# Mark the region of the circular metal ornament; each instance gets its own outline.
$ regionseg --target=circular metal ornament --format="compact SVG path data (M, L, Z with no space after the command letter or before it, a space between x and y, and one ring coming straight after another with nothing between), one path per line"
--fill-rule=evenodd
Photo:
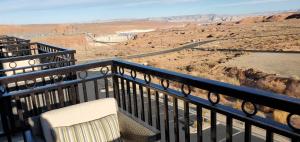
M287 116L286 122L287 121L288 126L294 130L300 132L300 128L296 128L291 122L291 117L294 115L296 115L291 113Z
M123 67L119 67L119 73L122 75L124 75L124 68Z
M87 71L82 71L78 73L79 78L82 79L86 79L88 74Z
M166 79L166 84L164 83L165 81L164 79L161 79L161 84L162 86L165 90L169 88L169 80L167 80Z
M257 111L257 106L251 102L245 101L244 102L243 100L242 105L241 107L243 112L248 116L252 116L256 115L256 114L258 110ZM246 103L251 103L251 105L252 105L254 110L252 111L254 112L250 112L246 110Z
M187 92L188 91L187 93L185 87L186 85L184 84L182 84L181 89L182 93L185 95L190 95L191 93L191 89L189 85L186 86L188 87L187 90L188 88Z
M32 59L30 59L29 61L28 59L28 64L32 66L33 65L35 65L36 61Z
M208 100L213 104L211 105L215 105L219 103L220 99L220 98L219 94L210 92L208 94ZM211 97L214 96L216 97L216 99L214 102Z
M108 74L109 70L110 69L106 66L107 67L102 67L100 70L101 74L106 75Z
M151 76L148 74L144 74L144 79L147 85L148 84L151 82Z
M133 79L135 79L137 75L135 70L131 70L130 74Z
M17 67L17 63L13 61L14 62L10 62L9 65L9 67L12 68L12 69Z

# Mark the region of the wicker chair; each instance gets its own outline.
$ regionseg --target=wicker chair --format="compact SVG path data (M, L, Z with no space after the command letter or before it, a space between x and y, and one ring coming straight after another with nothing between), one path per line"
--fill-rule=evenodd
M66 107L59 109L53 110L46 112L39 116L29 119L29 124L31 129L25 132L25 135L27 142L53 142L57 140L52 130L60 127L67 127L89 122L106 117L106 116L116 114L117 118L116 119L119 126L120 136L119 140L127 142L128 141L134 141L143 142L156 141L160 140L160 132L157 130L149 126L144 122L118 109L116 101L112 98L107 99L102 99L85 103L75 105Z

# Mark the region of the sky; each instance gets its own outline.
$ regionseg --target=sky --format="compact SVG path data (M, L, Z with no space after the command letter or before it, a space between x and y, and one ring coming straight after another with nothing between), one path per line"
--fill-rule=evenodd
M285 10L296 9L300 9L300 0L0 0L0 24L33 24L56 23L69 23L92 22L98 20L123 19L158 17L185 15L200 14L223 14L238 15L243 14Z

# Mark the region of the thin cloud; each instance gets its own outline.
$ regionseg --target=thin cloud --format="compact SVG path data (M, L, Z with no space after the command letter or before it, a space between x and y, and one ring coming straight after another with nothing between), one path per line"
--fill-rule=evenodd
M200 0L121 0L123 1L117 0L42 0L44 1L38 0L3 0L5 1L0 1L0 4L2 8L0 10L1 13L9 12L22 11L29 11L48 10L61 8L65 8L77 6L84 8L86 7L101 6L137 6L141 5L158 4L166 4L183 3L199 1L202 1Z
M140 1L130 2L123 5L124 6L128 7L135 6L145 5L154 4L172 4L183 3L187 3L200 1L202 0L147 0L147 1L145 0L144 1Z
M59 8L75 6L85 6L97 4L105 4L111 2L108 0L65 0L42 0L44 1L36 0L8 0L10 1L6 1L0 2L0 5L2 5L0 11L3 12L19 11L34 10L45 10Z
M250 5L254 5L267 3L282 2L289 1L293 1L291 0L253 0L249 1L239 2L224 4L216 5L213 7L232 7L237 6Z

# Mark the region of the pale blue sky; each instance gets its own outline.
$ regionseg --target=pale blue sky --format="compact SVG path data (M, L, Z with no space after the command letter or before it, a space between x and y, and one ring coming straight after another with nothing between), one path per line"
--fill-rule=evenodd
M300 0L0 0L0 24L18 24L41 23L61 23L84 22L99 20L117 19L126 18L142 18L153 17L170 16L196 14L232 14L234 15L260 12L284 10L296 9L300 9Z

